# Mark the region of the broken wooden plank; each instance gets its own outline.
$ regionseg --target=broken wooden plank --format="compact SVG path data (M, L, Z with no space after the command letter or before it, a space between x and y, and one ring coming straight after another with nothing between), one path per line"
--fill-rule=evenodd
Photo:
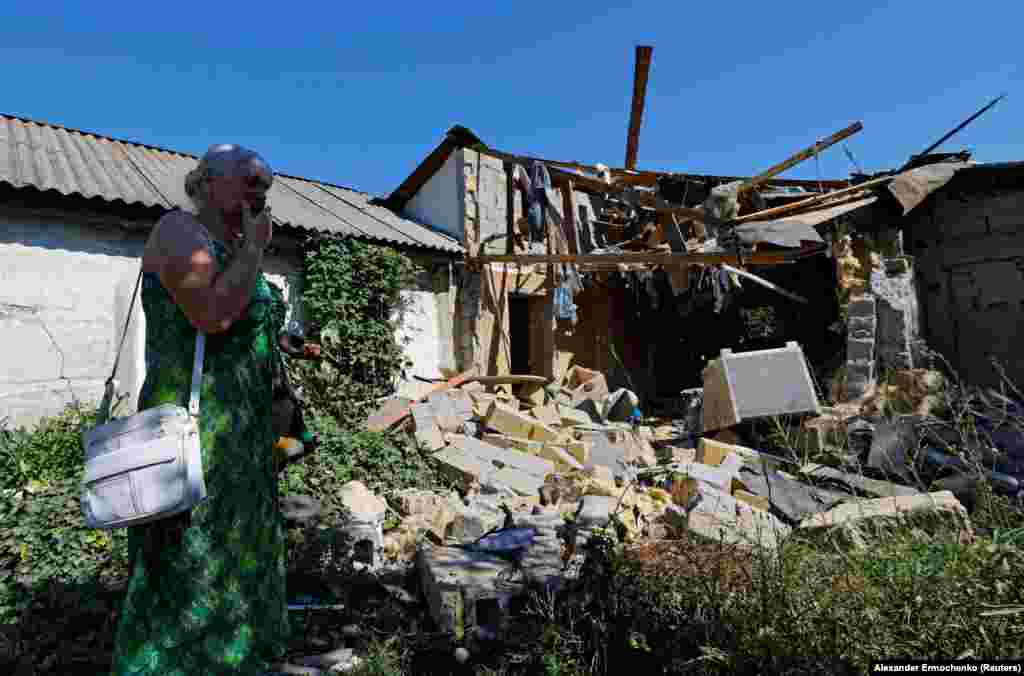
M411 405L406 407L402 410L390 416L383 416L371 424L367 423L367 430L380 432L391 428L400 423L411 415ZM426 393L417 399L414 403L418 403L424 400L431 394L444 391L462 385L475 375L475 369L461 373L454 377L443 383L439 383Z
M486 265L496 263L542 264L573 263L581 265L601 265L634 264L670 266L685 266L695 264L709 264L734 263L748 265L767 265L787 263L793 259L793 253L760 252L745 256L741 262L736 254L717 253L713 254L695 253L643 253L603 254L551 254L483 255L466 258L468 265Z
M790 214L814 206L823 205L838 197L847 197L864 190L869 187L874 187L893 180L895 176L887 176L874 179L843 189L827 193L789 204L771 208L748 214L733 219L732 223L739 223L776 217L786 214ZM828 206L836 206L836 204L829 203Z
M753 274L726 264L722 264L721 267L728 271L750 280L758 284L774 291L792 300L805 304L810 304L806 298L786 290L775 284Z
M478 382L487 386L505 384L521 384L544 385L550 383L552 379L544 376L530 375L517 375L511 374L509 375L481 376L474 376L466 380L466 383Z
M749 190L779 174L835 144L857 133L863 129L863 124L858 121L801 151L787 159L773 166L764 172L754 177L740 186L740 190Z

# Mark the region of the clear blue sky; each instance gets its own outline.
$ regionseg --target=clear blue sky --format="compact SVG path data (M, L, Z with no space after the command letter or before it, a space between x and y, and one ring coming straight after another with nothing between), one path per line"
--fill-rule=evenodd
M935 2L643 2L332 2L31 2L7 0L0 15L0 55L4 67L0 111L199 155L212 143L237 142L262 152L277 171L337 183L378 195L389 193L441 139L448 127L463 123L494 148L555 159L623 166L636 44L651 44L654 50L639 152L639 168L748 176L858 119L866 128L847 143L867 172L896 167L1001 92L1009 97L939 150L973 149L977 161L1024 160L1020 57L1024 34L1024 4L1009 1ZM820 159L824 178L845 178L852 166L837 145ZM785 175L796 178L818 177L813 159Z

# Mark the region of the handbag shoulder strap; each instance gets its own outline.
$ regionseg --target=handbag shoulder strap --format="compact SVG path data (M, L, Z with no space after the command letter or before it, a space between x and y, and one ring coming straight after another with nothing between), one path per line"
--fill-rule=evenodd
M205 352L205 333L197 330L196 336L189 405L189 414L195 416L199 414L200 393ZM110 378L105 382L106 390L101 408L106 413L100 412L103 420L108 416L113 392L113 382L125 342L128 328L143 275L140 262L140 270L129 306L120 344L118 349Z

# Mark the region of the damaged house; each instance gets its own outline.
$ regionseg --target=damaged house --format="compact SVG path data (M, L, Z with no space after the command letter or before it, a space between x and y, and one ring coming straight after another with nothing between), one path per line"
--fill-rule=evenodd
M99 400L110 373L139 268L141 254L151 228L164 213L175 208L192 208L183 188L183 177L198 163L194 156L17 117L0 116L0 331L5 348L0 359L0 417L13 426L30 425L43 416L54 415L72 400ZM264 266L268 279L282 289L292 315L301 294L301 242L308 233L332 233L396 247L414 259L425 271L416 288L406 291L407 303L397 334L414 364L398 387L399 393L423 387L419 378L436 379L451 363L449 270L462 248L455 239L370 203L370 196L348 188L292 176L276 175L270 195L277 227ZM137 299L117 377L132 409L144 376L144 314Z
M740 178L647 172L542 160L489 148L464 127L455 127L384 203L391 209L459 239L466 248L455 319L457 369L475 368L484 375L535 374L559 381L573 364L605 373L611 390L624 386L640 394L649 405L676 398L682 390L701 386L701 369L724 348L742 351L784 346L788 340L800 343L812 364L823 366L842 358L846 333L840 323L837 268L831 246L838 221L875 201L865 196L788 217L754 221L741 214L733 243L718 237L701 210L742 183ZM849 187L849 181L778 180L772 176L741 196L742 213L766 212Z

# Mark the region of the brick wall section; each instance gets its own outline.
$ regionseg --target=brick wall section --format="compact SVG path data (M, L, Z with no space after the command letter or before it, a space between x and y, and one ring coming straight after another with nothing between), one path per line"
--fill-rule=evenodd
M961 377L976 385L999 386L999 378L989 362L990 355L1006 366L1008 376L1017 384L1024 382L1024 361L1018 356L1019 334L1024 303L1018 299L1021 276L1011 262L1024 256L1024 191L999 188L991 191L957 190L955 180L949 190L942 190L912 212L906 231L906 243L914 256L921 307L918 323L920 336L948 360Z
M874 296L867 295L851 299L848 308L847 398L858 398L864 395L875 381L875 368L874 351L876 324L876 305Z

